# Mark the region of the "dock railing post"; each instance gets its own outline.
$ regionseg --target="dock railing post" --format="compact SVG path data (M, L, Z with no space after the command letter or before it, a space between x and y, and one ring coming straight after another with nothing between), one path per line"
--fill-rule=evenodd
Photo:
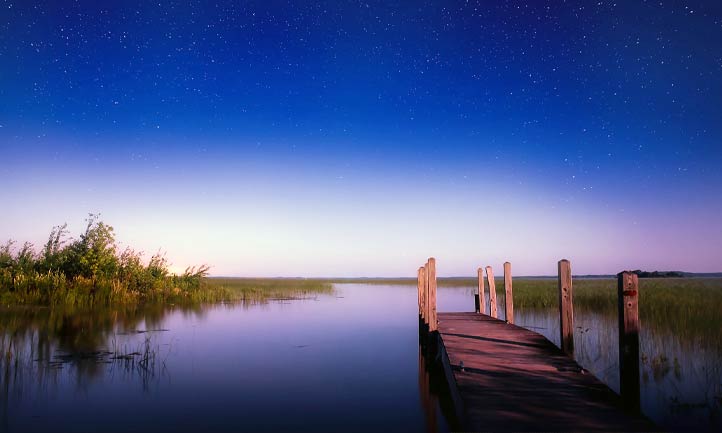
M490 316L494 318L498 317L497 308L496 293L494 277L493 270L491 266L486 266L487 281L489 288Z
M475 301L476 313L485 314L486 310L484 295L484 281L483 268L479 267L477 271L478 281L478 290L475 296Z
M424 304L423 308L424 324L428 324L428 266L428 259L424 265L423 294Z
M640 328L638 310L639 295L638 276L632 272L626 271L618 274L619 353L620 383L620 393L625 409L635 413L640 411L640 380L639 357L639 332Z
M505 298L505 316L507 323L514 324L513 302L512 283L511 262L504 262L504 276Z
M436 332L438 323L437 318L436 291L437 293L436 267L436 262L434 257L428 259L428 263L429 301L429 315L428 319L429 327L429 332Z
M558 262L558 278L559 300L560 324L560 344L562 351L570 357L574 358L574 339L573 298L572 276L570 262L565 259Z
M419 318L421 322L423 319L423 293L424 287L425 271L424 267L420 267L418 270L417 286L418 292L418 300Z

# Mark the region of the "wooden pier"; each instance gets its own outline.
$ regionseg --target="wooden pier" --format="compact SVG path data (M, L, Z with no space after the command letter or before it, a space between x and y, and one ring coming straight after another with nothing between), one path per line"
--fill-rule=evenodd
M489 307L489 315L485 312L483 270L479 268L479 291L475 297L478 312L436 313L436 261L432 258L419 271L419 309L421 342L429 363L436 362L443 371L448 385L456 422L464 431L660 431L657 427L639 413L638 346L638 321L636 313L638 292L636 275L626 272L619 275L620 309L620 367L622 375L622 396L615 393L590 373L580 367L573 359L573 319L571 269L567 260L559 262L560 310L562 349L558 348L542 335L496 318L496 308ZM506 299L512 300L511 265L505 262L504 269ZM492 267L487 267L487 286L494 288ZM513 305L505 305L508 318L513 322ZM634 296L634 302L627 302L628 296Z

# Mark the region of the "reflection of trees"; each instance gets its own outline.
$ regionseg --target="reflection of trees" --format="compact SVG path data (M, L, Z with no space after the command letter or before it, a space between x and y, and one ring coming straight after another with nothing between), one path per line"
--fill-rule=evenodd
M97 351L100 347L105 347L111 335L136 331L143 324L145 329L158 328L169 313L176 311L201 318L205 315L205 308L201 306L172 307L160 305L149 305L137 307L97 309L86 311L70 309L26 308L17 308L0 310L0 328L2 332L3 341L10 339L29 342L35 338L35 349L38 354L47 353L47 345L53 345L59 350L69 353L77 353Z
M200 306L179 306L147 305L143 306L112 308L98 308L88 311L69 309L31 308L16 308L0 309L0 394L0 431L7 427L8 405L14 400L18 400L26 393L50 392L62 377L72 376L78 387L83 388L110 370L138 377L146 390L148 382L162 367L157 355L159 348L154 345L149 334L139 347L117 347L116 334L133 334L139 331L158 329L170 313L180 311L183 315L204 318L207 308Z

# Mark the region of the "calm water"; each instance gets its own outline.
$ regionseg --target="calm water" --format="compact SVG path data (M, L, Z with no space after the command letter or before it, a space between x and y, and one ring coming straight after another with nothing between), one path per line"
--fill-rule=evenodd
M337 293L306 300L272 302L258 306L220 305L188 310L156 307L69 315L45 310L0 312L2 351L13 355L0 360L0 431L239 431L305 430L310 431L448 431L452 422L444 416L446 403L437 375L427 375L419 357L416 287L412 286L336 285ZM719 429L721 373L719 354L683 345L673 337L645 329L642 336L643 370L643 411L669 429ZM577 357L583 366L617 389L616 319L577 311ZM553 311L517 311L517 321L558 343L558 320ZM474 308L472 288L439 288L439 311L469 311Z

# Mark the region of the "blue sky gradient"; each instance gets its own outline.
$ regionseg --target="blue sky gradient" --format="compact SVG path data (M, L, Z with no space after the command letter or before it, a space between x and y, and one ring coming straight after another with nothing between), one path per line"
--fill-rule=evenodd
M428 255L437 256L440 275L473 275L477 266L513 261L516 274L554 274L557 259L571 258L575 273L613 273L626 268L722 271L722 173L722 127L719 121L722 91L722 27L722 7L716 2L339 2L0 2L0 238L42 243L51 226L67 221L77 234L87 213L98 212L117 229L119 241L151 253L162 247L178 268L197 263L211 263L215 275L278 276L409 276Z

